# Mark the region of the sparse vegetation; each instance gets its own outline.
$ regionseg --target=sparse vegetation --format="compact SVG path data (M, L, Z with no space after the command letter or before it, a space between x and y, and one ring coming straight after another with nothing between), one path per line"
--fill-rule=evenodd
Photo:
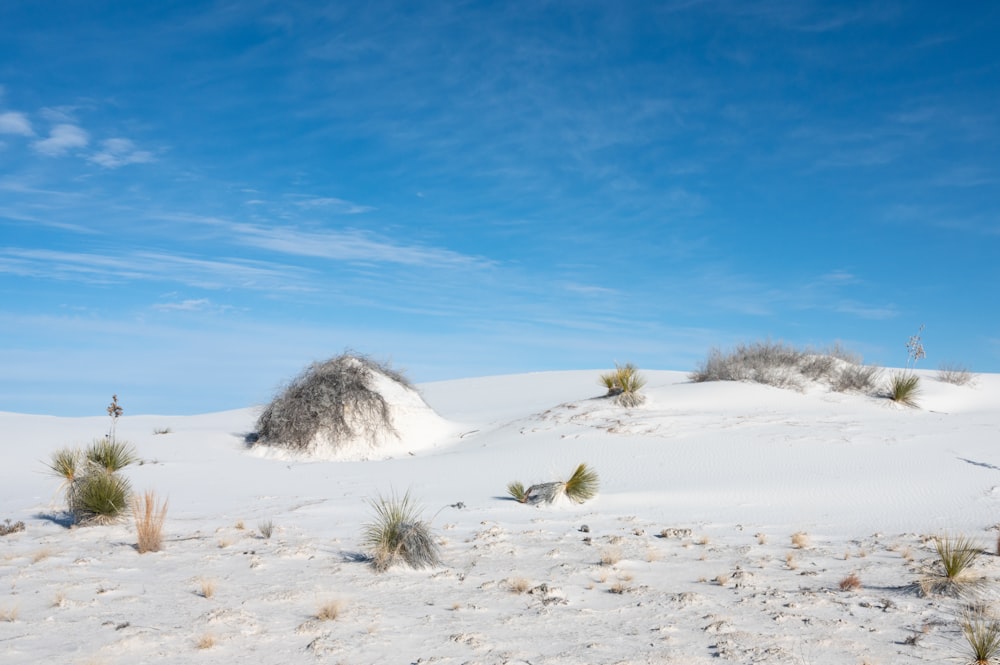
M954 596L960 596L969 588L974 588L979 580L971 574L970 569L982 553L982 549L978 547L972 539L964 536L943 536L933 539L938 558L938 569L930 572L920 581L920 589L924 595L938 593Z
M1000 656L1000 621L985 616L981 613L975 613L965 617L962 623L962 631L968 645L970 653L970 662L974 665L988 665L997 663Z
M81 524L109 524L119 520L130 503L132 492L130 482L120 474L98 471L89 473L73 483L71 495L70 510L74 515L75 521Z
M134 463L138 460L135 450L128 442L109 439L97 439L85 450L85 458L89 464L108 473L115 473Z
M199 588L197 594L206 599L209 599L213 597L215 593L215 584L213 580L207 579L202 579L199 584Z
M389 404L374 386L374 373L379 373L407 387L412 387L407 379L400 373L367 357L345 353L324 362L312 364L289 384L264 410L258 419L256 436L259 443L284 447L298 451L308 451L319 438L334 446L361 435L370 439L382 433L395 434Z
M516 577L509 580L509 587L511 591L518 594L522 594L528 591L531 587L530 581L523 577Z
M343 611L343 602L339 600L329 600L322 603L315 614L315 618L322 621L332 621L337 619Z
M522 483L518 481L508 483L507 490L508 494L521 503L535 504L546 503L551 503L563 495L577 503L582 503L596 496L599 486L599 479L597 473L588 467L585 463L580 463L568 480L535 484L525 489Z
M630 363L621 366L616 363L616 369L599 377L600 383L607 388L607 396L614 398L615 403L628 408L639 406L645 401L645 397L638 392L646 385L646 380L640 375L636 366Z
M197 639L196 644L197 648L202 650L211 648L215 646L216 640L214 636L210 632L202 635Z
M841 591L852 591L861 588L862 584L860 579L857 574L851 572L850 574L841 579L838 586Z
M797 532L791 535L791 543L794 548L801 549L809 548L810 542L809 535L804 532Z
M862 365L860 357L836 345L822 351L799 349L781 342L773 342L769 340L737 345L732 351L724 352L717 348L711 349L707 359L688 378L694 382L723 381L747 381L785 388L802 389L808 381L826 382L833 391L841 392L850 390L869 392L875 389L880 370L876 367Z
M381 497L368 502L375 512L375 520L364 527L363 543L371 552L371 564L376 571L383 572L398 563L403 563L413 568L421 568L437 566L441 564L439 547L433 539L429 525L419 519L420 511L413 503L408 492L401 499L394 495L388 498Z
M906 344L907 352L907 362L904 370L893 375L890 380L888 391L885 395L892 401L903 406L914 408L918 408L917 399L920 393L919 382L919 377L913 372L916 362L926 356L920 337L925 326L921 325L916 334L910 337Z
M0 607L0 622L13 622L17 621L19 614L18 607Z
M25 525L23 521L13 522L8 517L3 524L0 524L0 536L5 536L25 530Z
M270 539L273 534L275 526L271 520L266 520L258 523L258 530L263 538Z
M162 548L162 531L168 507L166 499L160 504L154 492L148 491L143 494L134 496L131 503L132 510L137 536L137 549L140 554L148 552L159 552Z
M944 363L939 366L937 377L939 381L959 386L971 386L975 384L975 375L971 373L969 369L963 365L954 363Z
M172 429L169 427L157 427L159 428L154 428L153 433L155 435L164 435L172 433Z

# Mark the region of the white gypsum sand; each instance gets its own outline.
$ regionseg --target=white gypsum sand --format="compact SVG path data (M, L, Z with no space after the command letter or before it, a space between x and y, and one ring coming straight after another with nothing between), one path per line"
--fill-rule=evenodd
M629 410L601 397L597 370L527 374L418 385L427 403L441 416L431 441L416 420L389 452L366 461L316 461L293 456L266 458L248 451L242 437L254 428L257 408L197 416L122 416L116 435L133 443L144 463L123 470L137 491L154 490L169 501L162 551L139 555L132 523L67 529L59 483L44 467L53 450L84 445L107 430L108 418L66 418L0 413L0 520L24 521L25 530L0 537L0 651L3 663L533 663L844 663L940 662L963 654L961 615L972 602L990 603L1000 586L997 556L980 556L973 571L987 580L968 598L920 595L916 584L937 556L929 536L961 533L995 553L1000 507L1000 375L981 375L974 387L948 385L921 371L921 409L901 408L883 399L815 387L799 392L746 383L689 383L683 372L646 371L645 404ZM444 566L418 570L396 567L377 574L362 558L362 529L374 517L368 500L410 492L440 543ZM529 506L508 499L506 483L564 480L582 461L600 475L600 491L592 501ZM861 588L840 590L840 582L854 573ZM270 539L255 527L271 522Z

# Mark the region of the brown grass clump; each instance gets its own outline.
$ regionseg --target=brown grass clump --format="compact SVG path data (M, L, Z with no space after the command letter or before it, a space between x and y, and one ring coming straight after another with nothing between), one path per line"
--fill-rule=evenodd
M160 504L154 491L148 491L143 494L133 496L131 506L137 534L137 548L139 553L156 552L162 550L162 531L169 503L165 500Z
M197 593L202 597L208 599L213 597L215 592L215 585L214 581L207 579L202 579Z
M337 619L343 611L343 602L339 600L330 600L321 604L315 615L315 618L322 621L332 621Z
M516 577L509 580L509 586L511 591L515 593L522 594L528 591L531 587L530 581L522 577Z
M810 541L808 534L801 532L792 533L791 540L792 546L797 549L805 549L809 547Z
M854 572L841 579L838 586L841 591L853 591L861 588L862 584L860 579Z
M216 640L214 636L211 633L207 633L200 636L196 641L196 645L198 649L209 649L215 646Z
M17 621L19 614L18 607L11 607L9 608L0 608L0 622L13 622Z

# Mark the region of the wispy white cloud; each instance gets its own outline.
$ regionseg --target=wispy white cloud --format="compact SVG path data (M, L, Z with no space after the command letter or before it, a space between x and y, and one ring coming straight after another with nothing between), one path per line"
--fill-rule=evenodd
M24 113L9 111L0 114L0 133L27 136L33 136L34 132L28 118Z
M331 208L340 213L345 214L358 214L373 211L374 207L356 204L343 199L332 197L307 197L296 201L295 205L305 208Z
M86 147L89 142L89 134L78 126L70 124L60 124L53 127L48 137L37 141L32 144L36 151L49 156L59 156L72 149Z
M152 305L152 309L159 311L167 312L225 311L233 308L223 305L217 305L207 298L199 298L197 299L187 299L177 302L156 303Z
M835 309L839 312L853 315L863 319L876 320L885 320L896 318L899 314L898 308L892 305L876 306L868 305L851 301L844 301L837 305Z
M132 140L121 138L113 138L102 141L102 150L89 157L89 161L96 163L106 168L117 168L129 164L146 163L154 161L154 156L151 152L144 150L138 150Z

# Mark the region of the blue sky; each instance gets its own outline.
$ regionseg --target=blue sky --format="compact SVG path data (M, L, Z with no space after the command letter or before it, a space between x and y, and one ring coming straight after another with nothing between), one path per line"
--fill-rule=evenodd
M901 367L907 339L924 323L925 368L956 361L975 371L1000 371L1000 113L999 5L992 3L702 1L644 2L401 2L331 3L257 0L144 3L6 0L0 14L0 410L98 416L115 391L127 413L194 413L259 404L307 364L351 348L391 362L418 381L540 370L605 368L627 360L649 369L693 369L711 347L765 338L821 347L838 339L873 363Z

